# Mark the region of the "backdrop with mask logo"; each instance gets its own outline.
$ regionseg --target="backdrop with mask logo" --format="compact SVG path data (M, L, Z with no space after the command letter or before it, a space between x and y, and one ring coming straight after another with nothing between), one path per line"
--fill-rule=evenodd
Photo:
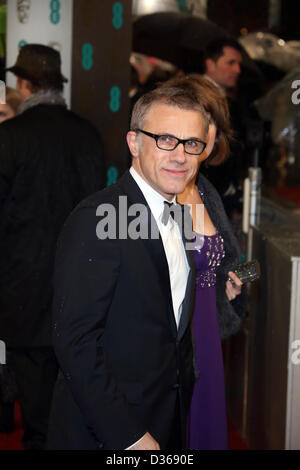
M51 46L60 52L62 60L62 73L70 80L71 76L72 36L73 8L73 0L7 0L7 41L6 62L7 66L11 66L15 63L20 47L25 44L30 43L38 43ZM16 81L14 74L8 72L6 76L6 82L8 86L15 87ZM64 88L64 96L70 106L71 87L70 89L70 82Z
M132 4L130 0L46 0L7 0L8 13L7 24L7 50L6 65L11 66L15 63L20 46L27 43L39 43L49 45L60 50L62 61L62 72L70 81L65 87L64 95L71 109L91 121L99 130L103 138L108 171L107 184L113 184L128 166L130 160L125 138L129 122L129 98L130 74L129 57L131 50L131 38ZM15 87L16 81L13 74L7 73L6 77L8 86Z

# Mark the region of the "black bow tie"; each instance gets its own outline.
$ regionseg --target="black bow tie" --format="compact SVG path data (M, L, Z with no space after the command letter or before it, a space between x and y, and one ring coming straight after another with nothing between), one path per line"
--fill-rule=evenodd
M166 201L164 201L164 208L162 216L162 224L167 225L170 216L172 217L174 221L178 223L180 225L182 222L182 218L183 214L182 209L183 211L183 206L179 204L170 203Z

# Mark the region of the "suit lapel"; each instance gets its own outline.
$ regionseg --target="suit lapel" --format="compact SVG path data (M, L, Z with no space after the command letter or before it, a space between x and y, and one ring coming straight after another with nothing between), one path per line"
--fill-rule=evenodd
M158 276L160 284L162 291L163 298L165 299L165 307L168 315L169 321L172 331L174 338L177 334L177 327L174 314L170 280L169 273L169 269L167 260L162 240L160 234L158 239L152 239L150 238L142 240L145 246L149 253L157 271ZM152 222L150 223L155 224L157 231L158 229L155 221L151 213Z
M194 302L195 272L194 265L194 261L192 258L189 262L190 266L190 270L188 278L185 296L182 306L182 312L178 329L178 340L181 340L191 320L192 316ZM192 254L191 250L189 253Z
M177 334L177 327L174 314L171 290L168 264L162 241L156 222L146 201L141 191L128 170L118 182L128 196L128 203L131 204L139 203L144 205L148 222L148 239L139 239L144 245L149 254L155 268L165 303L165 307L169 320L174 338ZM155 233L159 234L159 238L151 238L151 228L155 230Z
M195 278L195 263L192 249L188 249L191 242L185 238L185 232L183 228L182 233L184 246L186 255L190 268L184 300L182 306L182 311L178 329L178 334L177 338L180 342L191 320L193 310L194 302ZM185 224L190 223L192 224L190 213L186 213L189 221L185 218Z

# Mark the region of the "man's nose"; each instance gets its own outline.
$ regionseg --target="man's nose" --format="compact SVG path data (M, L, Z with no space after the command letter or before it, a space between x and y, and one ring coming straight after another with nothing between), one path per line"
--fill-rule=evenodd
M234 68L235 72L235 73L240 74L241 72L241 65L238 63L236 63Z
M185 152L183 143L179 143L177 147L172 151L170 153L171 159L176 161L180 163L184 163L185 162L187 158L187 154Z

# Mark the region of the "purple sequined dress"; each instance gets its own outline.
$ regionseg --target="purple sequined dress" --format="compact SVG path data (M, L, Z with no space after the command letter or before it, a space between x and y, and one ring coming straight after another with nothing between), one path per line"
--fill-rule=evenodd
M201 450L228 449L227 420L226 413L225 390L223 362L222 352L217 319L216 298L216 291L215 287L216 279L215 271L224 256L224 245L221 237L218 233L212 236L201 236L197 234L194 253L196 268L196 293L193 320L193 330L195 353L195 361L199 376L196 380L192 398L187 430L187 450Z

